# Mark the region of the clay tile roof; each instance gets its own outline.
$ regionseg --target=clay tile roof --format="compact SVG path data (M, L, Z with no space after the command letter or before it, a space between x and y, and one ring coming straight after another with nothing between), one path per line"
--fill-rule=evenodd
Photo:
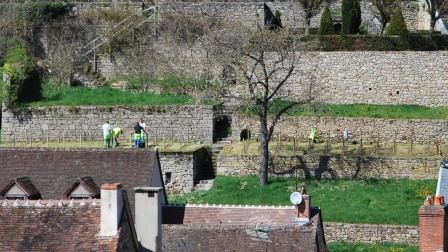
M101 191L99 187L97 186L91 176L85 176L80 178L79 178L69 186L69 187L63 194L63 196L67 197L69 194L81 184L89 191L92 196L92 198L100 198Z
M60 199L69 184L82 177L89 176L98 185L109 183L121 183L128 194L130 205L133 211L135 206L133 188L142 186L155 187L163 187L160 163L158 157L158 152L149 148L143 149L68 149L22 148L0 148L0 187L8 184L12 179L26 174L40 192L42 199ZM88 180L81 180L80 183L91 184ZM166 203L166 195L164 194L162 201Z
M65 207L61 208L56 206L48 208L48 207L37 208L33 207L0 207L0 247L4 251L116 251L116 247L118 242L118 237L99 237L101 207L99 206L89 206Z
M0 195L4 195L14 184L16 184L21 188L22 188L27 195L32 198L40 198L40 193L31 181L27 176L23 176L12 179L0 192Z

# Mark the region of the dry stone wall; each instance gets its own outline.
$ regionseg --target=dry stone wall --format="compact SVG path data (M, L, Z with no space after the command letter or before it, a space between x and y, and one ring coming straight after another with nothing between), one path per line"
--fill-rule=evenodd
M385 243L385 242L397 244L406 244L418 246L419 240L419 226L407 226L385 225L359 224L335 223L325 222L324 225L325 238L327 243L341 242L354 243Z
M320 117L290 117L286 116L281 118L276 127L274 133L274 139L291 140L295 138L300 141L308 141L308 137L312 128L316 129L318 133L318 138L323 141L337 142L341 142L343 138L343 130L348 129L349 142L354 141L368 143L375 143L379 141L380 144L396 142L399 143L410 143L412 139L413 143L426 144L448 144L448 120L431 120L415 119L411 120L393 119L353 118L335 117L337 118ZM259 130L260 124L258 117L242 115L243 114L233 114L231 123L233 140L238 141L243 130L249 130L251 139L260 139L260 134Z
M444 66L438 63L448 60L448 52L434 51L436 52L324 52L304 53L303 58L290 82L290 90L299 97L309 93L309 89L317 101L334 104L350 104L357 103L380 104L415 104L433 107L448 105L447 94L445 88L448 84L448 80Z
M168 141L172 140L178 142L195 142L199 140L205 143L213 143L214 115L214 110L212 106L183 106L160 106L91 106L69 107L62 106L58 107L38 107L14 112L3 107L2 114L2 141L8 142L28 139L30 138L34 141L47 141L61 141L63 136L67 139L77 139L81 136L85 139L102 139L102 131L101 126L108 120L112 127L122 127L127 135L131 133L134 125L139 118L143 118L148 130L150 140Z
M245 2L241 1L172 1L162 0L157 2L158 7L162 16L166 11L171 10L180 11L185 14L196 15L206 14L208 16L227 18L231 18L242 22L250 27L256 28L257 23L262 28L264 24L264 5L265 3L273 14L278 10L281 14L281 20L284 27L293 28L305 28L305 22L303 8L295 2L287 1L249 1ZM403 12L408 29L413 30L423 26L420 23L427 20L422 18L427 14L421 9L415 7L418 2L412 1L404 1L402 5ZM380 26L372 13L372 4L368 1L361 1L362 24L368 29L369 33L380 34ZM321 13L311 18L311 27L318 28L320 21ZM341 1L336 1L331 3L330 10L341 10ZM429 29L429 22L426 28Z
M383 158L368 157L358 156L354 157L348 156L313 156L309 155L301 156L280 156L272 155L272 162L269 167L270 176L283 176L294 177L296 169L298 176L309 179L338 178L375 178L398 179L402 178L413 179L434 179L438 178L440 158L401 158L397 157ZM256 175L258 176L260 172L259 156L251 155L218 155L217 175L235 176Z

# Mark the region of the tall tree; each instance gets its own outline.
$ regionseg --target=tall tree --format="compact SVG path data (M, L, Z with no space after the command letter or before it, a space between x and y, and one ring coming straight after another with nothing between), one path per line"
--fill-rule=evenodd
M387 24L391 19L392 12L393 12L396 7L400 4L400 1L396 0L371 0L369 1L373 4L370 8L370 9L376 19L377 18L380 22L381 24L380 31L381 36L384 32L385 28Z
M289 39L291 38L287 31L281 30L276 31L260 30L253 32L243 27L240 29L235 24L230 28L217 32L210 44L215 47L212 51L213 56L225 63L232 63L242 79L242 83L246 86L246 106L257 115L260 123L261 143L260 170L260 185L267 185L268 181L268 166L270 158L269 147L269 142L273 136L274 130L281 116L294 106L298 104L309 102L311 99L309 94L305 94L301 97L295 96L291 96L288 91L288 85L294 70L299 63L301 55L299 45Z
M409 34L400 6L398 6L394 11L392 15L392 18L390 23L386 30L386 35L405 35Z
M297 0L297 1L301 6L303 10L303 16L305 20L305 34L309 36L311 23L311 18L318 14L322 9L324 1L322 0Z
M341 34L356 34L360 32L359 28L361 23L361 12L359 0L342 0L342 7L341 28Z
M320 24L318 30L318 34L321 35L329 35L336 34L336 32L334 28L330 10L328 5L326 5L323 13L320 20Z
M435 24L440 18L440 17L448 13L448 0L425 0L427 6L426 7L426 11L429 13L430 17L430 28L429 33L433 35L434 31Z

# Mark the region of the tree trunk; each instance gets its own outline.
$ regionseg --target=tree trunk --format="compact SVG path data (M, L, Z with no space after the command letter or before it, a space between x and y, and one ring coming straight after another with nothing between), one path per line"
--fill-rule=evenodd
M310 33L310 28L311 18L309 18L306 20L305 35L309 35Z
M433 34L434 33L435 21L436 23L435 16L434 18L431 14L430 27L429 34Z
M269 153L269 142L268 135L267 124L265 119L260 118L261 124L261 147L260 178L260 185L263 186L268 184L268 173Z

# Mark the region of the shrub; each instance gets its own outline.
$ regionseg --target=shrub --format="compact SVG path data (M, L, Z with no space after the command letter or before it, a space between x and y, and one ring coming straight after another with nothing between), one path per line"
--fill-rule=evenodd
M361 12L360 5L358 0L343 0L342 3L342 7L341 28L341 34L357 34L359 33L359 29L361 22Z
M330 10L328 5L326 5L324 9L323 13L320 20L320 25L317 34L320 35L331 35L336 34L336 32L334 28Z
M407 35L409 34L401 9L401 7L397 7L394 11L392 15L391 21L389 25L386 29L385 35Z
M19 45L16 45L9 49L5 58L6 58L4 66L1 68L2 72L9 75L9 81L3 84L3 91L4 99L6 106L11 108L18 104L19 98L19 92L24 89L25 80L31 77L31 73L35 71L35 66L31 59L28 55L26 48Z
M275 13L275 18L277 26L281 28L283 27L281 17L281 12L278 10L276 10Z

